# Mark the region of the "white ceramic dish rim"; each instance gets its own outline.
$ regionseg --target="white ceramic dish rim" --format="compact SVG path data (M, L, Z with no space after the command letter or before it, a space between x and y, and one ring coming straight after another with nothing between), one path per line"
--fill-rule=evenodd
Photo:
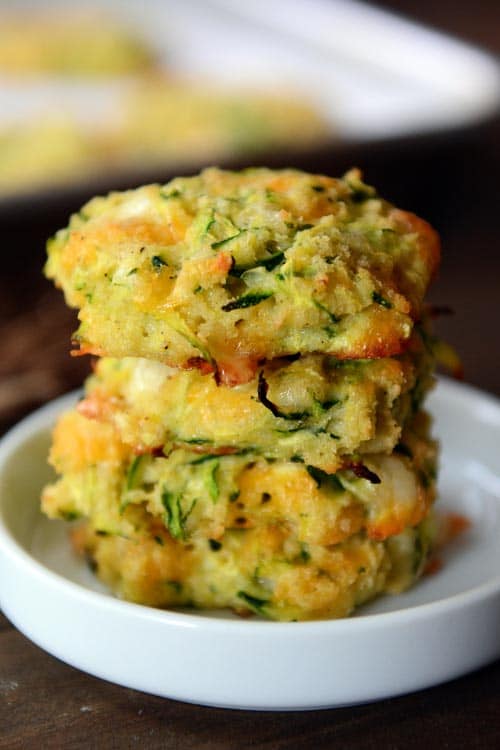
M500 579L489 574L500 567L496 541L500 526L500 494L495 445L500 429L500 406L497 399L446 381L438 391L435 404L449 447L445 506L470 512L474 522L470 540L476 556L461 555L456 567L445 567L459 583L448 590L449 578L422 581L421 600L416 586L409 599L381 597L378 601L382 608L344 620L291 623L229 619L227 613L196 614L164 611L124 602L98 591L81 562L75 579L64 528L34 515L39 483L49 478L38 473L47 445L47 430L59 411L74 404L75 393L57 400L27 418L6 437L0 447L0 527L0 594L5 612L24 634L51 654L92 675L131 688L159 696L211 706L257 710L311 710L364 703L433 686L479 668L499 657ZM471 498L459 495L467 474L460 471L465 450L471 450L472 463L476 457L486 473L470 476L480 506L468 505ZM473 432L457 432L458 443L445 425L450 418L455 428L469 417ZM23 449L34 451L23 476ZM27 492L26 513L17 514L17 502L22 503ZM449 502L449 491L459 491L458 505ZM63 553L63 561L52 559L52 553ZM459 466L452 456L458 449ZM483 432L488 443L480 444Z
M205 631L240 631L248 636L249 630L269 634L271 628L274 635L295 637L300 634L330 631L335 634L383 628L385 624L398 625L456 610L475 606L479 602L500 591L500 575L460 593L454 594L434 602L419 604L388 612L369 614L347 619L283 623L271 621L242 621L180 612L161 610L116 599L106 594L87 589L46 568L27 552L16 540L5 524L0 503L0 543L5 553L35 576L45 578L63 591L101 609L108 609L118 614L127 612L135 617L188 628L201 628ZM9 431L0 442L0 476L5 465L11 455L33 431L47 425L48 420L75 401L79 392L74 392L55 400L27 417ZM500 409L500 401L494 397L468 385L454 383L443 378L447 390L467 391L469 395L486 400L496 410Z

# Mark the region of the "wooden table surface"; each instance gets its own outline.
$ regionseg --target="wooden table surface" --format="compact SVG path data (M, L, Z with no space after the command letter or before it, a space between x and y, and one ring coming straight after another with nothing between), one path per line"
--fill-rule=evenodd
M406 696L357 707L299 713L257 713L199 707L146 695L98 680L66 665L34 646L0 614L0 749L51 748L214 748L384 748L500 748L500 662L447 684ZM452 143L417 143L384 152L382 156L366 155L367 175L383 187L393 199L406 199L409 184L414 188L412 208L431 218L443 235L444 259L441 276L431 295L434 301L454 307L456 315L441 322L441 331L462 354L467 380L500 396L500 327L499 312L500 284L500 151L500 121L494 121L479 131L455 136ZM16 219L1 227L4 260L0 284L0 431L39 404L81 383L89 363L67 357L69 335L74 325L74 314L66 310L60 296L40 277L44 238L65 221L64 216L39 214L23 222ZM416 0L387 0L387 5L500 52L500 3L457 0L426 5Z

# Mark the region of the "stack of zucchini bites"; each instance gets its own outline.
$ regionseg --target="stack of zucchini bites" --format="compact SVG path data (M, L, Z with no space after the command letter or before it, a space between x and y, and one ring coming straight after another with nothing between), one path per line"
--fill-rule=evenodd
M49 242L46 272L64 291L68 304L79 309L80 326L75 336L76 351L99 356L78 406L61 417L55 429L50 460L60 477L43 491L43 511L51 517L86 520L71 529L75 548L91 560L100 578L124 599L160 607L230 608L243 616L252 612L277 620L298 620L344 616L379 593L404 591L422 573L432 543L437 449L421 404L433 380L433 346L423 311L423 298L439 263L439 240L429 224L381 199L354 169L340 180L291 170L250 169L234 173L211 168L196 176L93 199Z

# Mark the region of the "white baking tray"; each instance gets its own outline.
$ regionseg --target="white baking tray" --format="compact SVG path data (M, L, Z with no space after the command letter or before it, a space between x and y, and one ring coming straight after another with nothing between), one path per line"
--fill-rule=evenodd
M233 37L229 54L250 77L253 68L263 77L280 74L293 80L313 96L319 107L328 114L342 136L350 140L371 140L453 128L479 122L498 111L500 100L500 71L497 59L475 47L370 5L352 0L252 0L251 4L234 0L210 0L208 4L215 9L214 23L223 10L258 40L268 56L259 63L253 60L250 48ZM201 56L194 50L185 50L186 63L201 63ZM214 71L225 66L213 51L207 61ZM227 59L228 75L236 76Z
M367 4L350 0L253 0L248 3L231 0L91 0L83 7L103 9L144 36L156 50L165 67L175 74L237 86L292 91L315 104L332 125L332 150L346 144L354 145L458 129L481 123L500 110L500 68L497 59L482 50ZM127 79L103 80L93 83L51 77L22 82L0 75L0 127L56 111L67 111L89 125L110 120ZM31 0L14 0L7 5L8 10L36 8L39 12L42 3ZM68 3L52 0L45 7L68 13ZM147 175L155 179L169 175L168 164L159 175ZM114 185L113 175L107 175L104 188ZM130 185L143 180L140 174L135 181L131 175ZM182 172L182 164L176 164L174 172ZM91 195L93 185L84 185Z
M366 4L349 0L253 0L249 4L236 0L102 0L87 2L85 8L103 8L130 25L150 41L170 70L194 77L202 77L234 85L277 87L303 92L328 117L337 135L345 139L363 141L440 130L480 122L498 110L500 103L500 67L494 57L470 45ZM21 85L2 77L0 81L0 123L22 118L62 102L86 120L109 116L115 92L120 90L120 82L106 82L95 85L46 79L40 82ZM9 9L36 7L39 11L41 4L16 0L8 5ZM47 7L68 10L68 3L48 2Z

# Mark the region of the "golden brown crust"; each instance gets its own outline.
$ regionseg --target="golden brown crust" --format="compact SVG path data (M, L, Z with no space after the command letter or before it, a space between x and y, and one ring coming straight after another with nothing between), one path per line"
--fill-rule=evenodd
M399 355L410 337L415 319L420 318L423 296L439 262L439 241L428 223L379 199L354 170L341 180L289 170L254 169L235 174L210 168L197 177L178 179L163 187L154 185L92 201L49 244L48 275L63 287L68 303L80 309L81 326L75 337L82 352L115 356L141 356L175 366L216 372L221 382L233 386L255 377L257 362L297 353L326 352L345 360Z

